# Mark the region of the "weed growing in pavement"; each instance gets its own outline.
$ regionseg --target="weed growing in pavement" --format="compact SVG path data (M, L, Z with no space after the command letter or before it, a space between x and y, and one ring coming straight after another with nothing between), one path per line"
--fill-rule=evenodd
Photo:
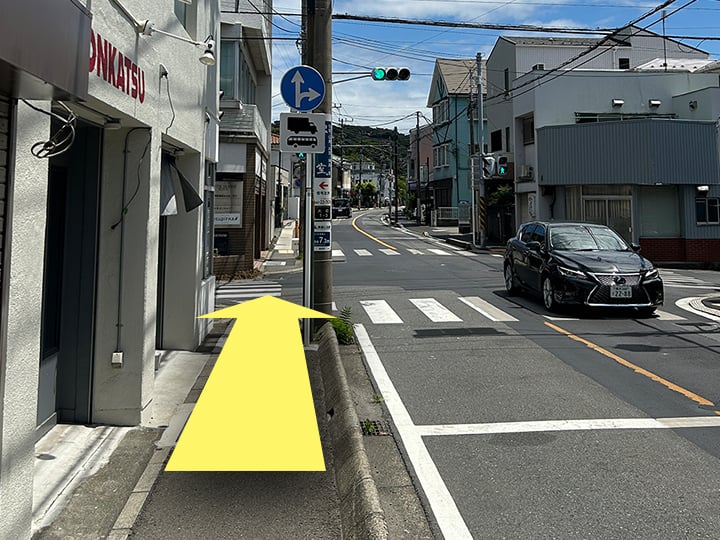
M381 403L385 400L384 399L381 395L377 394L373 394L371 401L373 403Z
M354 336L351 318L351 308L345 305L342 309L339 317L332 319L332 324L336 334L339 343L345 345L354 343Z

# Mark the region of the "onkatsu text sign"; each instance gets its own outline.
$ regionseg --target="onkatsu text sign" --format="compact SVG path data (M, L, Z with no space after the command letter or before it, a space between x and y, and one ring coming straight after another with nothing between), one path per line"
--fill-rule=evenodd
M113 44L91 29L89 68L89 73L95 72L97 76L121 91L143 104L145 97L145 73L140 67L116 48Z

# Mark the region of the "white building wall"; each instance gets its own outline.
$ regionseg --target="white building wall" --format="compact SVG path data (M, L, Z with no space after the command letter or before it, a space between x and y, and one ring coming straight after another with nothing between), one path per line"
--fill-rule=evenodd
M32 491L39 363L43 276L43 250L45 235L48 163L32 156L30 149L36 142L46 140L50 129L50 117L32 110L20 101L17 108L17 123L24 128L17 133L15 152L14 177L11 182L13 200L5 247L11 255L12 263L6 268L7 296L7 326L0 329L4 336L6 356L0 362L0 538L30 538L33 496ZM35 106L49 111L49 103L34 102Z

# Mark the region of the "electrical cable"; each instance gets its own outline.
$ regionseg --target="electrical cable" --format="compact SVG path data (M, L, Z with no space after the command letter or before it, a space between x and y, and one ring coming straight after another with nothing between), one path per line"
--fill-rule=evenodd
M35 106L26 100L22 99L23 103L32 109L64 123L49 140L37 142L31 146L31 151L32 155L39 159L47 159L61 154L68 150L73 144L76 134L75 129L77 118L73 111L62 102L58 102L68 113L67 119L53 112L44 110Z
M165 130L165 132L167 135L169 130L172 126L176 117L172 100L170 90L169 76L168 78L167 74L164 78L166 79L166 89L169 102L172 114L172 117L170 123Z

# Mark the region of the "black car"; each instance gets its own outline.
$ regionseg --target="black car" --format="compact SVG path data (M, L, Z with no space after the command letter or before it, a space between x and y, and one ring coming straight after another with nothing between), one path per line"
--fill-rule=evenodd
M349 218L352 217L352 211L350 201L350 199L346 198L337 198L332 201L332 218L344 216Z
M504 258L504 278L507 291L512 295L520 289L541 295L546 309L551 311L564 304L586 305L592 307L616 307L635 308L645 315L651 315L663 302L663 283L658 270L651 262L640 255L638 245L629 245L615 232L607 226L588 223L564 222L531 222L522 225L516 236L508 241Z

